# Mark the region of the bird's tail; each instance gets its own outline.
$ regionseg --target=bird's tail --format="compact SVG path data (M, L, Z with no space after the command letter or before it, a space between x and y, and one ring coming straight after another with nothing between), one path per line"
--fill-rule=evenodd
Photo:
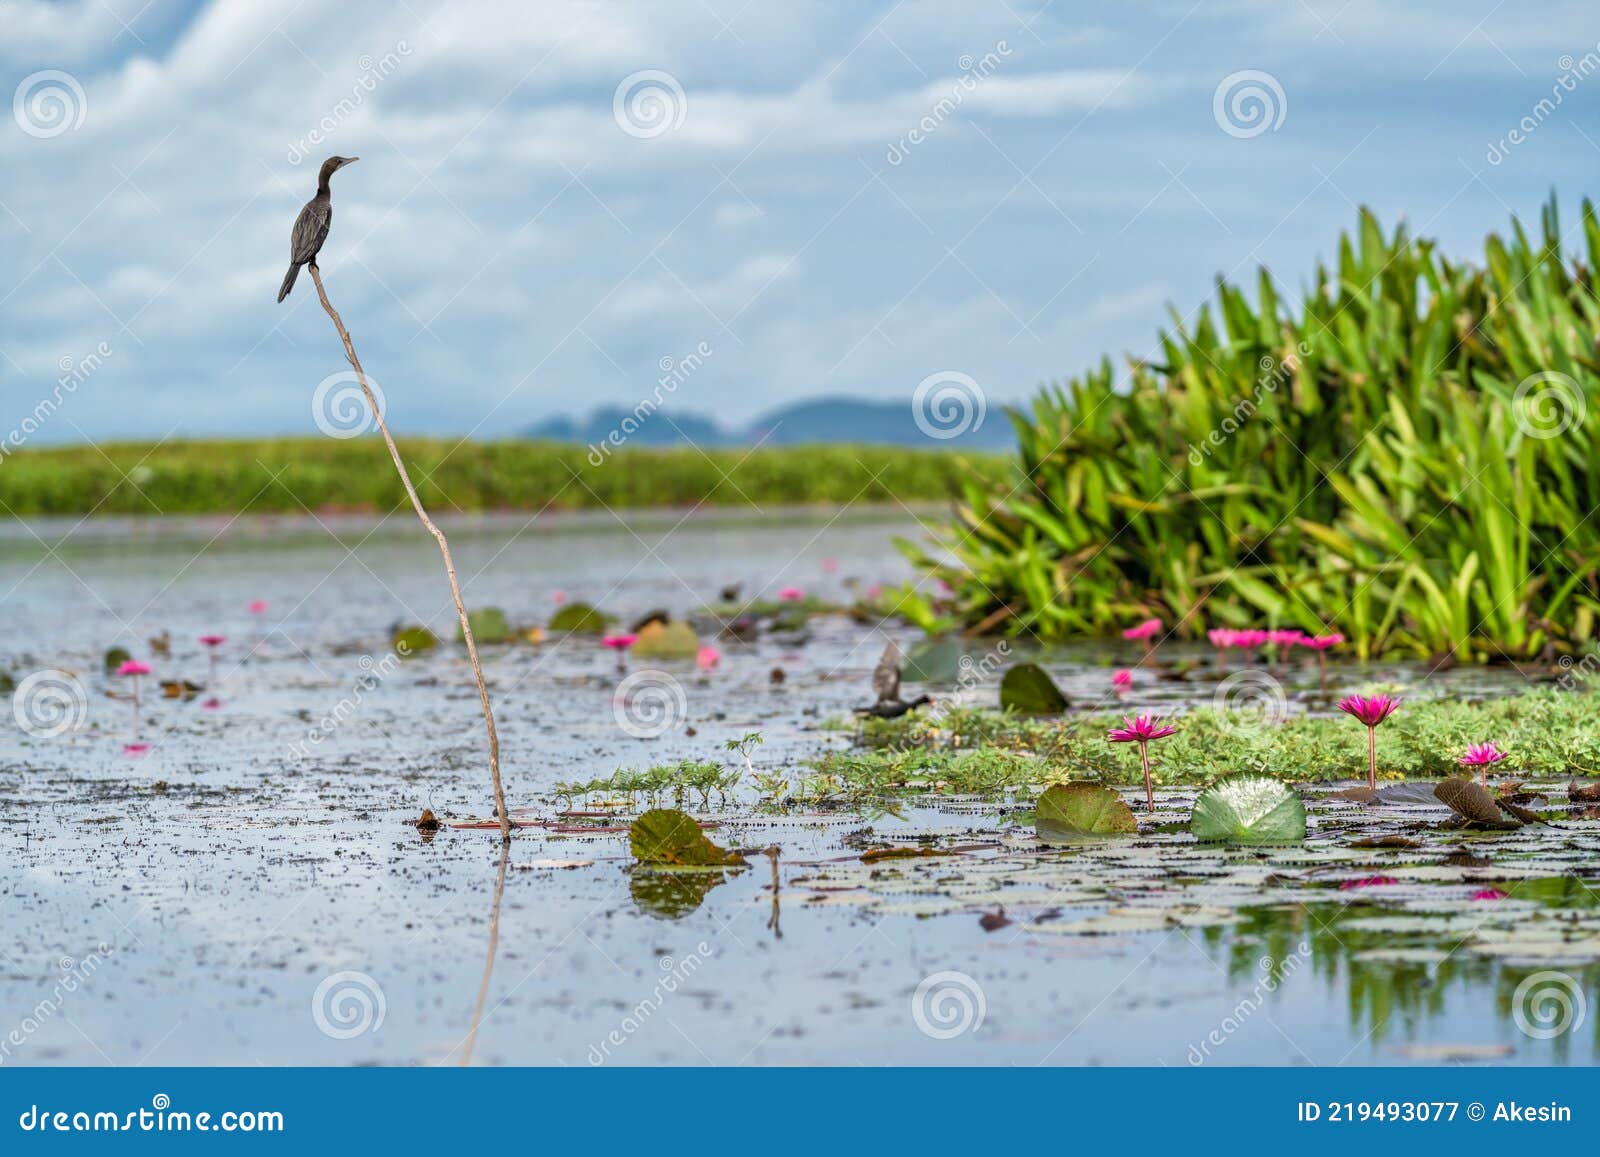
M281 303L291 291L296 281L300 266L296 264L291 264L280 288L277 301Z

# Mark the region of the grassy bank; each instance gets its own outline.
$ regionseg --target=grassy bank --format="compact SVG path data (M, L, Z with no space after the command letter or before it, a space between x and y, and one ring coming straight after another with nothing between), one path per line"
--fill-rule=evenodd
M404 439L400 447L425 502L439 512L689 506L702 502L716 506L942 500L963 484L993 479L1004 469L998 458L894 447L832 445L755 449L621 449L595 466L584 447L522 441L489 442ZM18 515L272 513L387 510L407 501L385 449L376 436L345 440L323 438L118 444L19 450L0 459L0 508Z

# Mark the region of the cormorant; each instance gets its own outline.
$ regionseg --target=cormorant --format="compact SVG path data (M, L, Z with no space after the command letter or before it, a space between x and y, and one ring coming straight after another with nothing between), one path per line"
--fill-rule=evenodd
M902 654L897 644L891 639L887 644L872 677L872 685L877 698L873 705L856 709L856 715L868 715L887 719L900 717L917 707L932 703L931 698L924 694L911 701L903 701L900 697Z
M277 301L281 303L291 291L301 266L314 263L327 236L331 222L331 199L329 181L333 173L345 165L358 161L358 157L331 156L321 166L316 195L303 207L294 224L291 240L291 264L281 286Z

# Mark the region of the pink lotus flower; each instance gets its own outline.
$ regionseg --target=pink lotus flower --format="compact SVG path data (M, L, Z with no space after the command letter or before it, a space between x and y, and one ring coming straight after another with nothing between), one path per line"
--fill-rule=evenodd
M257 600L251 601L248 605L248 611L253 615L260 615L266 612L269 604L264 600Z
M637 641L637 634L605 635L601 641L603 647L610 649L621 651L628 649Z
M715 647L708 645L701 645L698 650L696 658L697 667L702 670L710 670L716 668L720 661L720 651Z
M140 677L151 673L151 668L147 663L129 658L117 668L116 675L124 677L131 677L133 681L132 699L135 706L135 715L140 704Z
M1110 742L1134 742L1139 744L1147 797L1147 811L1154 811L1153 791L1148 758L1147 745L1150 741L1174 734L1177 728L1163 724L1160 717L1140 715L1136 717L1125 717L1123 727L1111 729L1107 734Z
M1157 618L1149 618L1134 626L1126 629L1122 633L1124 638L1130 640L1149 640L1159 633L1163 625L1161 620Z
M1509 894L1495 888L1486 888L1474 892L1469 899L1473 901L1496 901L1509 898Z
M1386 695L1365 696L1352 695L1339 702L1338 706L1340 710L1356 718L1369 728L1374 728L1380 724L1394 712L1400 704L1400 700Z
M1344 635L1336 633L1309 636L1305 636L1296 641L1299 645L1319 652L1324 652L1345 642Z
M798 587L791 586L782 588L778 592L778 598L783 601L794 602L803 600L805 597L805 593L803 589Z
M1398 880L1392 877L1379 875L1364 878L1344 881L1339 886L1339 890L1348 890L1379 886L1397 885Z
M1376 789L1375 728L1399 707L1400 700L1386 695L1369 696L1353 695L1339 702L1339 709L1356 718L1369 729L1369 787Z
M1506 759L1506 754L1498 749L1495 743L1491 743L1470 745L1458 762L1465 767L1478 766L1481 770L1481 780L1483 787L1487 787L1487 767Z
M1130 687L1134 680L1132 671L1128 669L1120 669L1115 671L1112 677L1112 682L1114 686L1120 689L1124 689Z

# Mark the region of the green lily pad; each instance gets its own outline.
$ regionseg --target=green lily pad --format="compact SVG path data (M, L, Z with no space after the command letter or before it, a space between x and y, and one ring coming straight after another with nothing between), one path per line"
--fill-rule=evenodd
M396 630L392 637L392 646L401 656L405 656L429 651L435 648L438 641L436 636L426 628L421 626L408 626ZM475 636L477 632L477 626L474 622Z
M124 663L131 659L131 655L126 649L119 646L115 646L108 649L104 655L104 667L107 672L113 672Z
M699 640L693 629L684 622L652 622L640 630L631 650L636 657L659 659L695 659L699 650Z
M1086 782L1051 785L1040 797L1037 804L1037 827L1041 832L1058 831L1076 834L1107 835L1136 833L1138 829L1134 815L1116 791L1105 786Z
M1195 802L1190 827L1195 838L1203 842L1224 842L1242 844L1282 844L1303 842L1306 832L1306 809L1299 795L1277 780L1258 775L1239 775L1224 780L1200 793Z
M475 611L469 612L468 618L476 643L495 644L509 642L513 637L513 631L503 611L498 608L485 608ZM457 641L463 641L463 633L458 625L457 632Z
M1059 714L1066 710L1068 702L1064 694L1045 671L1036 664L1024 663L1013 666L1005 672L1000 689L1000 701L1002 708L1013 709L1024 714Z
M630 828L630 842L633 855L640 863L701 867L745 865L744 857L713 844L690 816L680 810L659 808L649 810L634 820Z
M563 606L549 620L549 629L555 633L567 633L576 632L591 633L603 631L613 618L603 614L588 604L574 601Z

